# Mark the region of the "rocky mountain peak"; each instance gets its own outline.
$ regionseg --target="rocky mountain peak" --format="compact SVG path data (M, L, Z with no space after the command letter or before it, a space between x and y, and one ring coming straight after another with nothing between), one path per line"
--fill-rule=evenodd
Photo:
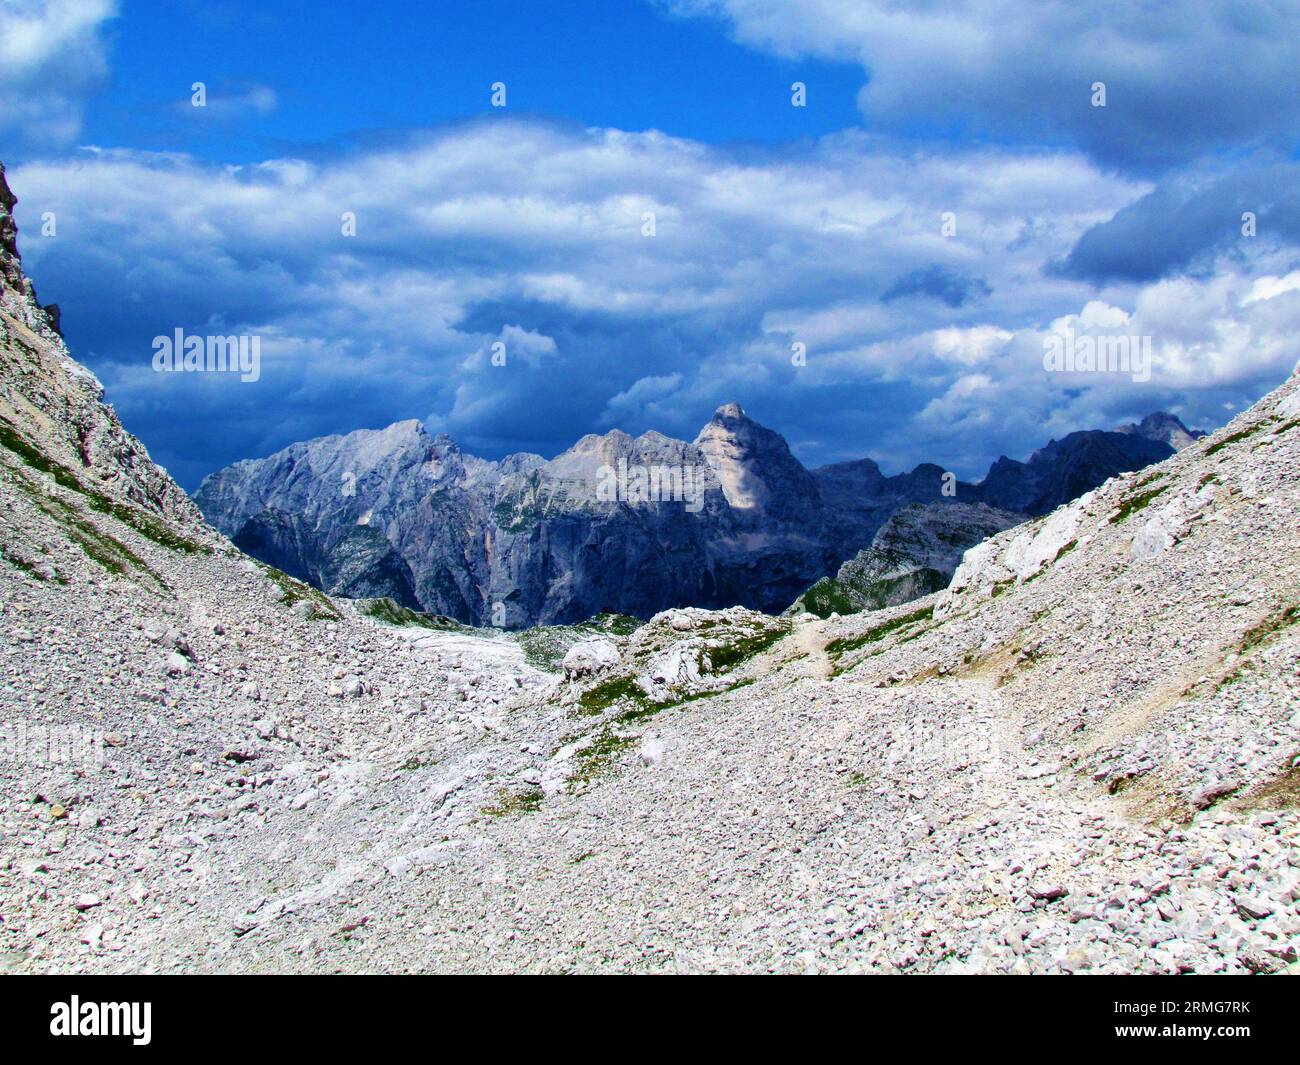
M0 162L0 307L20 320L29 328L39 333L46 332L60 335L60 316L58 307L52 304L45 308L38 302L33 284L24 274L17 244L18 229L13 212L18 199L8 185L3 164Z
M17 201L6 180L4 166L0 162L0 290L8 297L17 296L19 301L26 302L31 293L31 286L23 274L20 255L17 246L17 227L13 212ZM5 307L12 307L12 298L6 298Z
M9 187L5 175L4 165L0 162L0 257L16 259L19 257L16 244L17 227L13 217L13 210L18 200Z
M693 442L719 480L728 503L737 511L766 515L780 520L805 521L820 509L820 500L812 474L792 455L785 439L778 433L757 423L746 414L737 402L720 406Z
M1191 430L1175 415L1161 410L1147 415L1139 422L1118 426L1116 431L1128 435L1134 435L1164 443L1177 450L1181 450L1198 439L1208 434L1202 430Z
M713 415L711 421L717 422L738 421L751 421L741 405L737 401L718 406Z
M1117 475L1173 454L1169 445L1139 436L1095 431L1072 435L1039 451L1028 463L1002 459L980 485L958 482L944 495L944 467L928 462L887 478L870 458L808 470L793 456L784 438L729 402L718 409L693 443L648 430L635 437L619 429L584 436L552 459L522 453L491 461L464 454L447 435L430 436L418 420L295 444L266 459L236 464L207 478L195 497L213 523L247 551L334 594L376 595L476 623L486 623L485 603L506 601L508 625L579 620L607 610L646 615L668 606L733 604L778 610L867 546L892 514L911 503L979 504L1027 515L1042 514ZM934 515L933 528L967 547L990 529L960 508ZM892 565L905 580L891 586L890 599L928 589L944 571L913 579L899 569L895 542ZM666 557L674 560L664 573L645 576ZM925 545L910 525L899 530ZM365 543L358 542L358 526L370 531Z
M432 437L419 419L407 419L392 424L385 428L377 431L377 441L391 445L394 449L423 448L431 444L446 448L458 448L453 439L444 432Z

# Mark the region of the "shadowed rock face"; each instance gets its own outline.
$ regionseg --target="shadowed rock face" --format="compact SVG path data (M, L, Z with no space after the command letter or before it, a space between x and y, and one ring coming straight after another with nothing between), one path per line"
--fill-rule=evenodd
M795 616L807 612L823 617L878 609L904 603L945 588L967 549L1004 530L1025 521L1028 515L998 509L982 503L914 503L897 510L876 533L871 546L841 565L834 577L826 577L812 585L785 613Z
M1111 477L1163 460L1174 453L1174 448L1163 442L1136 435L1093 430L1073 433L1038 450L1024 464L1003 456L993 464L985 478L968 497L993 506L1034 516L1042 515L1098 486Z
M1077 433L1046 446L1024 463L1002 458L979 485L956 483L956 496L943 495L943 468L929 463L889 478L869 459L808 470L794 457L784 439L732 403L720 407L691 443L650 431L636 438L618 430L584 437L553 460L522 453L493 463L464 454L446 435L431 436L416 420L296 444L268 458L237 463L206 478L194 497L209 520L249 553L332 593L360 597L387 596L402 604L475 624L508 627L575 622L605 611L647 616L674 606L745 607L778 613L816 581L865 548L893 513L913 503L934 504L929 527L939 527L952 503L979 503L1028 515L1041 514L1116 475L1168 456L1170 446L1129 433ZM954 513L953 534L969 547L971 515Z

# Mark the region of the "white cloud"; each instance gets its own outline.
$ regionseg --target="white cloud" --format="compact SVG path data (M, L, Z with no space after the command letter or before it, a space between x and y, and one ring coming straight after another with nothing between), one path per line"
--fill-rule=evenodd
M1218 407L1226 387L1243 396L1282 364L1296 293L1251 286L1265 259L1240 261L1226 281L1098 288L1048 272L1084 231L1145 194L1150 186L1102 170L1077 152L971 147L936 155L863 133L837 134L793 153L777 149L744 155L667 136L512 121L457 126L407 143L324 162L285 158L239 168L215 166L185 156L104 150L12 170L27 264L44 298L61 302L65 326L132 425L190 451L197 467L268 451L299 437L425 415L471 450L557 450L586 431L610 426L691 436L718 403L738 400L805 447L810 463L860 455L872 446L905 461L940 456L949 440L972 462L1043 439L1044 427L1105 425L1119 408L1169 400L1110 381L1063 382L1042 373L1042 331L1069 314L1089 327L1121 322L1174 344L1156 377ZM216 316L230 332L267 330L262 379L237 395L244 433L221 438L222 455L180 430L195 418L225 424L231 407L177 374L167 381L168 403L134 371L149 357L148 339L178 326L196 329ZM956 303L914 285L907 299L881 301L899 279L937 268L971 281L972 299ZM33 237L45 210L59 214L58 240ZM641 235L645 205L657 212L656 236ZM506 343L507 365L491 366L492 342ZM939 231L946 210L958 216L957 237ZM795 341L807 345L807 366L791 364ZM356 215L356 237L343 236L340 217Z
M10 131L38 144L64 144L75 138L80 130L82 101L104 80L108 70L104 25L118 14L117 0L6 0L0 6L0 131Z
M790 59L810 57L860 63L867 77L858 104L874 128L958 129L1041 143L1066 139L1110 160L1160 166L1201 155L1222 144L1265 143L1290 152L1300 112L1300 8L1293 3L1236 5L1210 0L1165 4L1128 0L1107 4L1104 13L1074 0L920 0L661 0L666 8L679 14L722 19L740 43ZM1092 84L1106 84L1106 108L1091 107Z
M1147 285L1136 291L1131 309L1092 299L1077 312L1056 317L1044 329L1028 328L1005 334L995 359L996 369L955 376L919 413L911 425L916 434L977 454L990 433L1033 440L1086 428L1106 428L1162 406L1176 406L1194 428L1201 418L1211 427L1219 423L1218 410L1239 408L1243 401L1221 402L1225 390L1235 390L1248 403L1279 383L1293 369L1300 346L1300 284L1293 283L1294 275L1251 278L1231 271L1206 279L1181 278ZM1151 381L1143 383L1124 373L1052 373L1042 367L1048 334L1066 335L1067 331L1076 336L1151 337Z
M1247 305L1272 298L1289 292L1300 290L1300 269L1290 273L1283 277L1266 276L1258 279L1252 284L1250 290L1241 301L1243 305Z
M665 375L652 375L640 378L629 387L611 397L599 419L602 425L618 427L630 420L641 423L650 422L665 413L664 401L673 399L684 379L681 372Z

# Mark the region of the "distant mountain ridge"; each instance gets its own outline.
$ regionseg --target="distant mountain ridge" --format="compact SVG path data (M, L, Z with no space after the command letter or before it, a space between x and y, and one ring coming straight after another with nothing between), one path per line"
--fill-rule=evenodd
M1121 433L1140 436L1165 443L1177 450L1181 450L1207 434L1204 430L1189 430L1177 416L1164 412L1155 412L1144 417L1141 422L1119 426L1116 431Z
M1174 447L1137 432L1084 431L1051 442L1024 462L1001 457L980 484L953 483L954 495L944 494L944 469L932 463L889 477L870 458L805 469L780 434L751 419L737 402L721 406L690 443L652 431L635 438L619 430L586 436L552 460L524 452L494 462L466 454L446 434L431 435L416 420L297 443L266 458L238 462L207 477L193 497L209 521L251 554L332 594L356 597L388 596L405 605L475 624L510 628L579 621L605 611L647 616L673 606L746 606L775 613L864 548L895 512L911 504L977 504L1030 516L1042 514L1117 475L1166 458Z

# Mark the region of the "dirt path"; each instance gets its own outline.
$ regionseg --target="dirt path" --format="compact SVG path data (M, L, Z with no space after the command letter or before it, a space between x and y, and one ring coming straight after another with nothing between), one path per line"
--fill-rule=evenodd
M833 674L833 663L825 650L827 642L823 632L824 622L819 621L799 627L795 634L795 644L798 649L807 655L810 668L814 671L814 675L822 679L829 679Z

